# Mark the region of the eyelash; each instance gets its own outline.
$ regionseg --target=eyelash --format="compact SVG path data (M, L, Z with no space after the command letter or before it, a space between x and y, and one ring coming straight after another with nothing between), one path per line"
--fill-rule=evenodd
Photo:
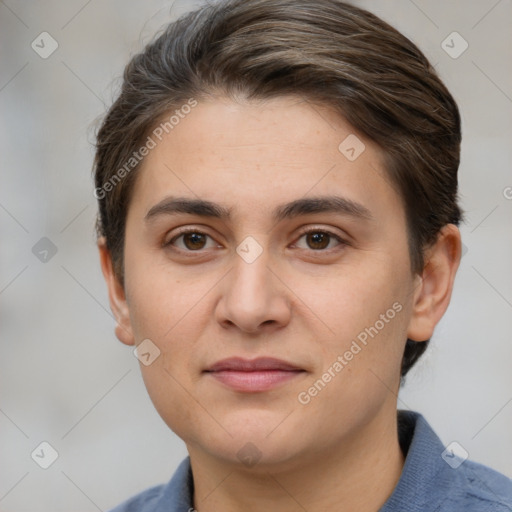
M330 249L310 249L311 252L318 253L329 253L340 246L348 246L349 243L336 234L326 229L311 228L300 232L298 240L299 240L304 236L313 233L319 233L327 235L339 242L339 245ZM193 254L194 253L201 253L204 249L192 250L184 249L172 247L174 242L184 235L191 233L204 235L212 239L214 238L198 229L192 228L185 228L170 240L162 245L165 247L171 247L176 251Z

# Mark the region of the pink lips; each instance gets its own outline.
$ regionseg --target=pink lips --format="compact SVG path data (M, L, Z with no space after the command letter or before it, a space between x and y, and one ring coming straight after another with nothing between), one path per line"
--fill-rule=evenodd
M286 361L273 358L259 358L252 360L248 360L236 357L219 361L210 367L206 372L220 382L237 391L246 392L258 392L270 390L280 384L290 380L306 371Z

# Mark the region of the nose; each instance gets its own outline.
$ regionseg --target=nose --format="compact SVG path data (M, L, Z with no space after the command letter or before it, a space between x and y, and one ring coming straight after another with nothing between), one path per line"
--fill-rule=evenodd
M217 304L216 313L216 319L222 327L236 326L245 333L269 332L284 326L289 322L291 316L289 290L276 270L271 268L267 250L263 249L263 253L255 260L250 263L235 253L233 268L222 282L221 297Z

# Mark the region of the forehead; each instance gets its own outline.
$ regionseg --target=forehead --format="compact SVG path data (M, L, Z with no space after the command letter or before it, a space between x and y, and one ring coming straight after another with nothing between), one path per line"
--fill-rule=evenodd
M150 134L155 143L141 165L132 200L139 217L147 215L150 209L170 195L211 201L229 207L234 219L238 214L254 218L275 212L275 206L309 196L341 195L348 200L362 205L378 218L386 211L391 215L403 217L400 197L388 178L382 164L382 152L377 146L355 131L341 116L326 108L297 97L280 97L269 100L254 102L237 102L224 98L200 102L185 115L175 117L173 124Z

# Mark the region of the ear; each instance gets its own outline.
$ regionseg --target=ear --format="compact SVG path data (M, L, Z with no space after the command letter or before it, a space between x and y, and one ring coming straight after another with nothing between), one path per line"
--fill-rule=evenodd
M123 343L130 345L134 345L135 341L131 325L129 313L129 308L126 299L124 288L117 277L114 272L111 255L106 245L106 239L103 237L98 240L98 246L102 271L105 280L108 288L109 300L111 309L117 322L115 333L118 339Z
M435 327L445 312L450 302L455 277L461 258L461 239L459 229L453 224L448 224L442 228L435 243L428 249L425 258L425 264L422 274L417 276L414 292L414 298L412 306L412 312L407 335L409 339L416 341L424 341L431 338Z

